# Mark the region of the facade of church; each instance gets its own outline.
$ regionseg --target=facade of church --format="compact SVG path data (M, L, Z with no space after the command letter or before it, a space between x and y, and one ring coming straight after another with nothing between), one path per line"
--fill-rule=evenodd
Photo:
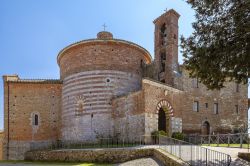
M135 43L114 38L110 32L103 31L98 33L96 39L90 39L77 42L66 47L58 54L57 61L60 68L60 79L56 80L22 79L15 75L9 75L3 76L4 86L4 136L3 159L23 159L23 154L34 145L46 146L55 141L79 141L92 142L102 138L114 138L134 140L143 135L149 135L156 130L164 130L170 135L174 132L181 132L187 134L199 134L230 133L243 130L247 127L248 109L247 85L240 85L233 82L227 83L225 88L218 91L211 91L197 81L197 79L189 78L189 74L185 67L178 64L178 24L179 14L172 9L163 14L154 21L155 27L155 57L154 62L148 51Z

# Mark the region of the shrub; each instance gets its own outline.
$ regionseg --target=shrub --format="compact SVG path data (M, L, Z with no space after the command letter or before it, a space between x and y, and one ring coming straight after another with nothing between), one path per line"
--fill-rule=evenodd
M161 130L159 131L153 131L151 134L151 136L159 136L160 135L167 136L167 133L165 131Z
M180 140L184 140L184 134L179 132L175 132L173 133L172 134L172 138Z

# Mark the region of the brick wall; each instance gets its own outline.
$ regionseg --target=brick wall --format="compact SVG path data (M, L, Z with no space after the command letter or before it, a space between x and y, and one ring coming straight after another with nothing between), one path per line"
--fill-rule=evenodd
M183 107L182 102L182 98L183 92L180 90L173 88L170 87L161 83L146 79L143 79L142 88L144 93L145 113L145 135L149 135L154 131L158 130L158 114L157 109L158 111L158 105L161 101L165 101L163 105L167 105L167 103L169 103L173 109L173 117L180 118L182 118ZM167 132L171 135L171 129Z
M150 56L148 52L142 48L134 44L125 41L115 40L92 40L88 41L84 41L72 46L68 48L67 47L59 54L58 61L60 68L61 77L62 79L69 75L84 71L99 70L111 70L122 71L131 73L141 75L142 71L142 64L145 63L147 64L151 62Z
M206 86L198 82L198 87L194 87L194 79L189 78L188 71L182 69L182 75L183 89L185 92L183 99L185 99L182 104L184 109L183 114L184 132L189 133L200 133L202 125L205 121L209 122L211 128L211 132L232 132L236 129L241 129L245 128L247 124L248 112L248 108L247 85L239 85L239 92L236 91L236 83L232 82L226 83L224 88L220 90L207 90ZM198 100L199 104L199 112L193 112L193 102ZM214 114L214 103L218 103L219 110L219 114ZM238 105L239 112L237 115L235 105ZM207 104L208 107L206 107L206 102Z
M173 110L173 118L181 118L182 122L182 131L187 134L191 134L195 133L200 134L202 131L202 127L204 122L208 122L210 126L210 133L218 133L238 132L242 130L247 127L248 108L247 89L247 85L239 85L239 92L235 92L235 83L229 83L225 85L227 86L219 91L211 91L207 90L205 86L201 84L198 85L198 89L193 87L193 80L189 78L186 71L182 71L182 77L183 91L165 85L157 82L145 79L143 81L142 87L144 92L145 102L145 126L146 134L149 134L154 131L158 129L158 119L157 106L160 101L166 101L172 106ZM194 101L199 101L199 112L195 112L193 109L193 105ZM214 103L218 103L219 110L218 114L214 114ZM238 105L239 110L237 115L235 105Z
M174 85L174 82L175 72L178 71L178 20L180 16L177 12L172 9L170 9L164 13L155 20L154 19L155 29L154 35L155 39L154 45L155 49L155 63L157 66L156 68L158 72L160 81L163 81L170 85Z
M6 132L5 137L6 147L10 146L7 154L7 148L5 152L5 158L9 153L9 158L13 158L12 154L18 155L15 148L19 142L24 142L23 145L27 147L29 146L29 142L58 140L60 136L60 122L61 100L61 88L62 84L57 81L45 81L39 80L35 81L29 80L20 80L17 75L15 80L11 79L7 75L4 78L4 96L5 100L4 107L5 120L4 129ZM38 114L38 125L34 125L34 114Z

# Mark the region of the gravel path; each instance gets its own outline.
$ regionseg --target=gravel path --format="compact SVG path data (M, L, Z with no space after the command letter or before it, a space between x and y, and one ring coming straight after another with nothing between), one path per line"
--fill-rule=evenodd
M123 163L116 165L118 166L165 166L157 160L153 158L142 158L140 159L133 160Z

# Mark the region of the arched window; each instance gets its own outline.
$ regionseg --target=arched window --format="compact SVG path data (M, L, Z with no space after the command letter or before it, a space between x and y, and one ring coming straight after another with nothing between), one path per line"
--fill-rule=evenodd
M36 113L34 116L34 125L37 126L39 122L38 115Z

